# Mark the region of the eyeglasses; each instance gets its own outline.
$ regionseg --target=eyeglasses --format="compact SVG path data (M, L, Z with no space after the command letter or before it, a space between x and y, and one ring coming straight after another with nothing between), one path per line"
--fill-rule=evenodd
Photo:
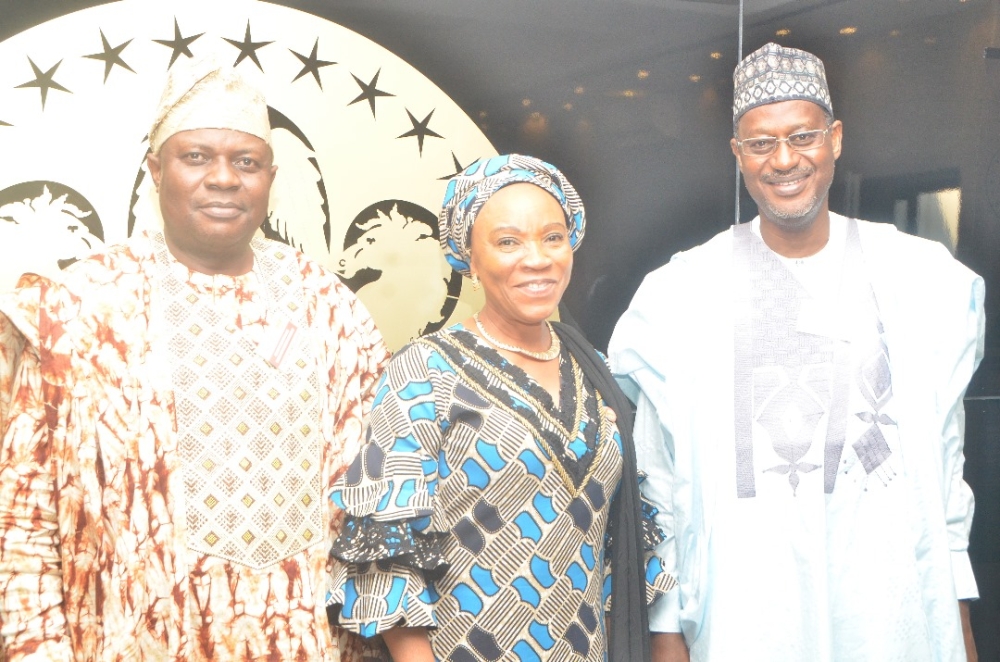
M778 143L785 142L794 151L805 151L817 148L824 144L826 135L832 127L824 129L801 131L790 135L786 138L778 138L771 136L760 136L748 138L737 143L742 154L746 156L762 157L771 155L777 148Z

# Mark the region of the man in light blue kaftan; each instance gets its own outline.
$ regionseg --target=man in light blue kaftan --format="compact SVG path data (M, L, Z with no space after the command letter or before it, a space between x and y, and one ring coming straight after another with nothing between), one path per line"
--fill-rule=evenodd
M657 551L681 586L650 609L655 660L845 661L958 661L976 658L963 601L979 597L966 552L974 499L963 478L964 391L984 352L983 281L937 244L897 232L894 227L841 217L828 211L828 194L844 128L833 116L822 63L810 53L769 44L746 58L737 69L732 148L761 216L727 230L648 275L616 329L609 350L613 370L637 407L635 438L639 468L649 474L642 491L659 508L658 523L668 536Z

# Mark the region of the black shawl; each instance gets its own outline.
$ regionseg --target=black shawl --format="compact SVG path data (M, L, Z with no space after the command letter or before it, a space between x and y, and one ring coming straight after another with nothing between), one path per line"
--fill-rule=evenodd
M649 662L651 655L645 582L641 500L636 477L637 471L635 451L632 438L632 425L633 417L631 403L618 386L606 365L593 347L579 331L566 324L554 323L553 327L589 379L615 413L623 448L623 463L620 486L609 513L612 542L612 605L608 646L609 662Z

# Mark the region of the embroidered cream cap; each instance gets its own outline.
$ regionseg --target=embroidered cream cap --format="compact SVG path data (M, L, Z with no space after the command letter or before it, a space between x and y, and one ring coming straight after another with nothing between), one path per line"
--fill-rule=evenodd
M270 127L267 104L261 91L229 65L221 64L216 58L179 62L171 71L161 98L149 136L150 149L155 155L170 136L182 131L200 129L233 129L253 135L270 144Z

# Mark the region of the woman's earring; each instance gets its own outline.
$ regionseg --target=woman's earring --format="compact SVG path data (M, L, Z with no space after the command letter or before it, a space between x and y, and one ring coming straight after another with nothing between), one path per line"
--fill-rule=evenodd
M478 276L474 274L471 278L473 291L478 291L480 288L480 282Z

